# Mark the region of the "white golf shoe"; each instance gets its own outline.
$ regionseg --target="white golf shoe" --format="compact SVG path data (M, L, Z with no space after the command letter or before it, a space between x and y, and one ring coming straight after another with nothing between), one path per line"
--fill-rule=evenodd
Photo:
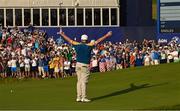
M80 102L90 102L92 101L86 98L84 98L80 100L82 101Z
M81 102L81 100L82 99L78 98L77 97L76 102Z

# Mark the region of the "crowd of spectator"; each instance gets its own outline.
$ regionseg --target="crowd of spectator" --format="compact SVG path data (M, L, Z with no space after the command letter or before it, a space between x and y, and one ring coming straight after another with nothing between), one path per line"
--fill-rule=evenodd
M25 78L62 78L76 75L75 66L76 68L76 53L72 45L64 43L60 40L56 40L52 37L47 35L46 32L30 27L27 29L20 30L18 27L10 28L7 27L0 30L0 77L4 78L9 77L20 78L18 79ZM92 53L92 57L90 67L89 67L92 73L97 72L103 72L133 67L144 66L157 65L165 63L178 62L180 61L180 51L179 38L177 37L173 39L168 43L161 43L154 40L145 40L141 43L135 41L131 42L127 39L126 41L122 42L112 43L109 41L99 44L93 49Z

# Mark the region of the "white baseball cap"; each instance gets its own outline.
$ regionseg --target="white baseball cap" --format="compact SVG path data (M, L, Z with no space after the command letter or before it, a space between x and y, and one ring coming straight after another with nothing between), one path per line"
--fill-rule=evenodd
M81 36L81 40L88 40L88 36L84 34L84 35Z

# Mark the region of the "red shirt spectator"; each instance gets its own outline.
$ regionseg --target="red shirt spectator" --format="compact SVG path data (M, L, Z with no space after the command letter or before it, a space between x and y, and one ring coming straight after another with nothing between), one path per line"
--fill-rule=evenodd
M12 37L9 36L7 39L7 44L11 45L13 41Z
M131 54L130 59L130 64L133 68L135 65L135 58L134 54Z

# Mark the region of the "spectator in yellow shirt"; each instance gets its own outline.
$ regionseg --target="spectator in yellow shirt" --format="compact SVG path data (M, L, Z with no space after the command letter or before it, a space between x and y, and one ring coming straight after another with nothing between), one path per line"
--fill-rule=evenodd
M54 76L54 62L52 58L51 58L49 62L49 74L52 79Z
M53 60L54 68L55 78L59 78L60 77L59 74L59 58L57 54Z

